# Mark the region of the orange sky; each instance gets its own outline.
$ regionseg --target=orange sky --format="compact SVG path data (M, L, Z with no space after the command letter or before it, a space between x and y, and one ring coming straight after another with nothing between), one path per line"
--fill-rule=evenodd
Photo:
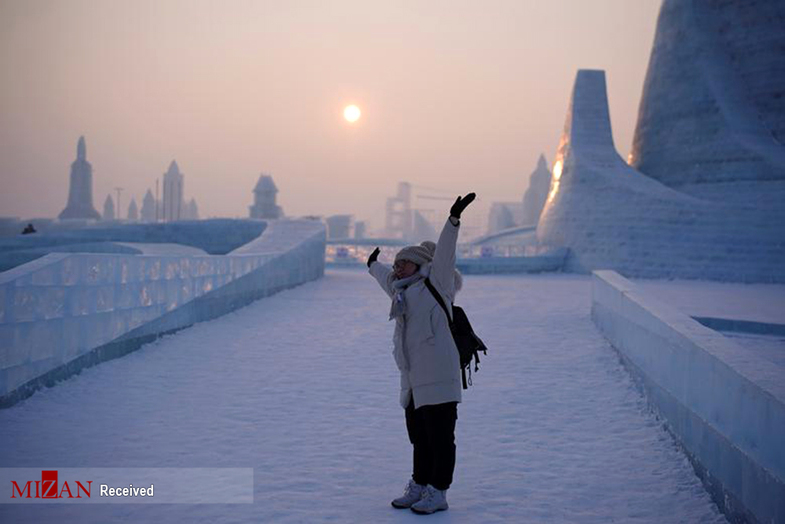
M520 200L540 152L552 163L577 68L606 69L615 142L624 158L629 151L660 0L353 1L79 1L0 1L0 216L56 216L66 204L69 168L79 135L86 135L88 158L94 169L94 205L100 212L108 192L121 185L124 212L131 196L140 199L175 158L185 176L185 195L196 198L202 216L245 216L259 172L271 172L279 189L279 202L288 215L350 213L379 227L383 222L385 198L394 194L399 179L460 194L474 189L480 197L478 211L492 202ZM353 102L364 111L361 120L351 127L342 118L343 108Z

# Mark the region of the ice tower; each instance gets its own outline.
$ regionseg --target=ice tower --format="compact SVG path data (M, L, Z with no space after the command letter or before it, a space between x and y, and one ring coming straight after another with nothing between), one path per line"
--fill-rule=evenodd
M103 214L102 218L106 221L115 220L115 208L113 200L111 195L107 195L104 203Z
M179 167L174 159L170 164L167 171L163 176L163 220L167 222L179 220L183 219L183 193L184 175L180 173Z
M718 201L764 205L782 213L785 207L785 5L782 0L711 1L703 0L665 0L661 8L644 86L630 160L631 166L668 186L691 195Z
M551 177L551 173L548 168L544 155L540 155L535 171L531 173L528 187L523 198L523 214L522 225L536 225L538 221L547 197L549 190Z
M276 197L278 190L271 176L263 173L262 172L253 191L254 195L254 204L249 207L249 214L250 218L263 219L274 219L281 218L283 214L281 207L276 204Z
M59 219L101 219L100 214L93 208L92 193L92 166L86 159L86 148L84 136L80 136L77 147L77 158L71 165L69 192L68 202L66 207L59 215Z
M604 71L580 70L577 74L562 135L555 159L550 190L537 227L537 239L544 244L570 247L567 270L586 271L600 268L615 269L628 276L693 278L758 282L785 282L785 232L779 222L752 206L739 206L699 199L679 192L635 170L620 157L614 148L609 117Z
M148 189L143 199L141 210L141 220L144 222L155 222L158 218L156 208L157 204L152 192Z

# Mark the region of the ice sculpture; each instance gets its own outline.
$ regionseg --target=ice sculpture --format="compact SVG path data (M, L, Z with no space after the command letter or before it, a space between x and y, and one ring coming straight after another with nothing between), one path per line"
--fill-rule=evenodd
M278 190L272 178L273 176L262 173L253 191L254 195L254 204L249 207L249 214L250 218L265 219L274 219L281 218L283 214L281 207L276 204L276 197Z
M80 136L77 147L77 158L71 165L69 192L69 196L67 206L59 215L59 219L93 219L97 220L101 218L100 214L94 209L92 199L92 166L86 159L86 146L84 136Z
M548 168L544 155L540 155L536 168L530 175L529 186L526 191L523 198L522 225L535 225L538 221L546 200L549 190L551 177L551 173Z
M665 0L661 9L641 101L630 162L637 170L685 193L722 202L752 203L770 208L781 216L785 213L785 51L785 3L780 0L755 0L744 2L723 2L696 0Z
M537 238L540 243L570 247L567 270L586 271L601 268L615 269L628 276L694 278L756 282L785 282L785 231L778 222L753 206L733 206L699 199L676 191L630 167L616 152L612 140L604 71L580 70L577 75L563 131L554 164L550 190L537 227Z

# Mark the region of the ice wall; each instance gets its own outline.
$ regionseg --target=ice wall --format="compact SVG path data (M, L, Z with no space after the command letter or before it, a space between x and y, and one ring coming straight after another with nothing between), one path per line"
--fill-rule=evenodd
M158 243L173 243L187 245L201 249L210 254L224 254L245 244L257 237L264 231L265 221L242 219L209 219L194 221L182 221L170 223L144 224L91 225L73 224L72 221L51 223L40 226L38 234L21 236L17 234L6 238L0 238L0 253L23 249L29 249L78 243L113 242ZM18 233L25 223L19 222L13 229Z
M524 273L557 272L563 269L568 250L564 248L557 248L533 255L523 256L490 256L478 258L458 258L455 265L462 274L491 274Z
M39 388L78 372L83 368L122 355L159 336L220 315L281 290L322 276L324 269L325 231L321 222L305 220L270 221L262 236L228 255L169 255L52 254L0 274L0 407L11 405Z
M147 224L117 224L113 226L105 225L67 229L74 224L61 222L43 226L41 232L33 235L18 235L0 239L0 273L49 253L61 252L114 253L133 253L139 251L126 248L120 243L150 244L180 244L202 250L210 254L225 254L259 236L264 230L265 222L257 220L211 219L199 221L182 221L171 223Z
M678 192L631 168L617 153L612 141L604 71L580 70L577 74L564 128L555 160L550 191L537 228L537 240L543 244L568 247L570 251L566 269L574 271L587 271L595 269L615 269L628 276L697 278L715 280L755 282L785 282L785 229L766 212L752 206L730 205L698 199Z
M104 253L127 254L207 254L204 250L180 244L164 243L107 242L95 242L91 243L68 243L24 249L14 249L6 251L0 247L0 273L32 261L51 253Z
M637 170L683 192L720 201L741 201L772 206L782 212L785 208L785 93L785 3L780 0L747 0L730 2L717 0L665 0L662 5L644 87L630 160Z
M597 271L592 278L592 318L598 327L620 353L626 365L643 386L650 402L666 421L671 431L682 444L695 468L719 506L735 522L785 522L785 449L781 443L785 431L785 390L780 369L764 358L737 345L728 338L703 326L683 313L656 300L629 281L612 271Z

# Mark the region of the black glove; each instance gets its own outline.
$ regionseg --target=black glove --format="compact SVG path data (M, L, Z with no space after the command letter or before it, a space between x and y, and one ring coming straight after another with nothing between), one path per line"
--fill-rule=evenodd
M370 255L367 261L367 267L368 265L369 269L373 262L377 260L378 256L380 253L380 249L377 247Z
M452 206L450 210L450 215L456 218L460 218L461 214L465 209L475 198L476 194L472 192L468 194L464 197L458 197L455 202Z

